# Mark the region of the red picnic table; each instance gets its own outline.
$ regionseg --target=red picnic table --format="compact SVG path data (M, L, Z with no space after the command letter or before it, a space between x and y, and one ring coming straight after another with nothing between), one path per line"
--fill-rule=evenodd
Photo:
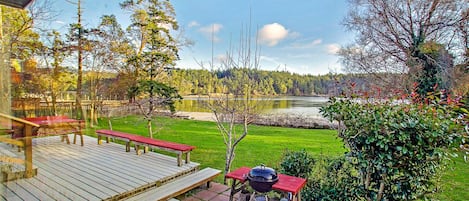
M24 120L40 125L39 129L33 131L33 136L59 135L64 136L61 138L66 140L67 144L70 144L70 142L67 134L74 133L74 144L76 144L76 136L80 134L81 146L85 145L84 144L83 133L82 129L84 128L84 120L79 120L73 119L66 116L39 116L41 117L24 118Z
M279 181L272 186L273 191L274 190L293 194L291 200L301 201L301 193L300 195L301 190L306 184L306 179L301 178L282 174L278 174ZM252 168L246 167L241 167L225 175L225 178L233 179L230 196L230 201L232 201L234 195L245 187L244 183L245 183L247 175Z

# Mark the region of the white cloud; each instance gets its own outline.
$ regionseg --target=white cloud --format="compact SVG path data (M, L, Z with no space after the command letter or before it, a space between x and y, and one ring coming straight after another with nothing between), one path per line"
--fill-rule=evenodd
M268 24L263 26L259 31L259 42L262 44L266 44L269 46L273 46L277 45L280 41L287 37L289 32L285 27L280 24L276 23L271 23L273 24Z
M314 45L318 45L322 43L322 39L317 39L313 41L309 44Z
M64 21L56 20L55 23L61 24L65 24L65 22Z
M339 44L333 43L335 44L329 44L325 47L327 48L327 53L331 54L335 54L334 55L338 53L340 49L341 49Z
M191 21L188 25L189 28L193 27L197 27L201 25L196 21Z
M301 37L301 33L297 32L292 32L288 34L289 39L290 38L294 38L293 39Z
M219 42L220 40L220 39L217 35L221 30L224 27L222 26L224 25L215 23L210 25L209 25L199 28L198 31L203 34L203 35L209 39L214 41L215 42Z

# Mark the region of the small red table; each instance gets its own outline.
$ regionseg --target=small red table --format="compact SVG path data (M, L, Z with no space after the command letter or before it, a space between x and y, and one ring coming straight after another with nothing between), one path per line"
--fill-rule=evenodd
M271 187L273 190L290 193L293 195L292 201L293 200L301 201L301 196L300 192L302 188L307 184L305 179L287 175L282 174L278 174L279 181ZM230 201L232 201L234 194L238 192L244 188L244 184L246 180L246 176L252 168L246 167L241 167L225 175L225 178L233 179L230 196ZM242 185L237 188L238 185Z
M84 122L85 121L81 120L72 119L66 116L40 116L42 117L24 118L26 120L40 125L39 129L32 135L39 135L37 136L46 135L61 135L64 137L68 144L70 144L69 138L68 138L67 134L72 133L74 134L74 144L76 144L76 136L80 134L81 146L85 145L84 144L83 134Z

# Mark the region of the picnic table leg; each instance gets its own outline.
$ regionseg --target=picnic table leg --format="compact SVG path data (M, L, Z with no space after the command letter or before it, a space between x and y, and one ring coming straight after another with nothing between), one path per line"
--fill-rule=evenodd
M186 155L185 163L187 164L190 163L190 152L187 152Z
M238 184L236 179L233 179L232 182L230 194L229 201L233 201L234 197L235 194L239 192L244 190L245 186L240 181ZM236 186L239 184L241 184L241 186L237 189L236 190Z
M289 195L289 201L290 199L291 198L291 201L301 201L301 192L300 190L297 194L289 193L287 193L291 195L291 197Z
M134 147L137 155L140 155L140 146L137 144L135 144Z
M83 135L80 130L78 134L76 133L74 133L74 137L73 144L76 144L76 139L77 135L80 135L80 140L81 146L84 146L84 142Z
M101 139L101 135L98 135L98 145L101 145L102 144Z
M178 153L177 156L177 162L178 166L182 166L182 155L181 157L182 153Z
M235 191L236 180L233 180L231 187L230 195L229 200L229 201L233 201L233 199Z
M65 138L67 144L70 144L70 140L68 136L68 134L66 134L62 136L64 137L62 138Z
M127 141L126 144L126 152L130 152L130 141Z

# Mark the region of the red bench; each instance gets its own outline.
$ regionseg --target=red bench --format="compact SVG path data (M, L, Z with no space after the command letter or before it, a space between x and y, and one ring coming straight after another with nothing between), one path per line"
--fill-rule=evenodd
M156 148L175 153L177 154L177 162L178 166L182 166L182 155L185 154L185 162L186 164L190 162L190 152L197 147L193 146L171 142L155 139L148 138L146 137L122 132L110 130L96 130L96 134L98 135L98 144L101 144L101 137L104 136L106 137L106 142L109 142L109 138L114 138L126 141L126 152L130 151L130 145L131 141L135 146L135 149L138 156L140 153L140 145L147 147ZM146 153L146 148L144 148L144 153Z
M109 130L96 130L96 133L98 137L98 145L101 145L102 136L105 136L106 138L106 142L109 143L109 138L118 139L126 142L126 152L129 152L130 150L130 139L131 139L133 135L131 134L126 133L117 131Z

